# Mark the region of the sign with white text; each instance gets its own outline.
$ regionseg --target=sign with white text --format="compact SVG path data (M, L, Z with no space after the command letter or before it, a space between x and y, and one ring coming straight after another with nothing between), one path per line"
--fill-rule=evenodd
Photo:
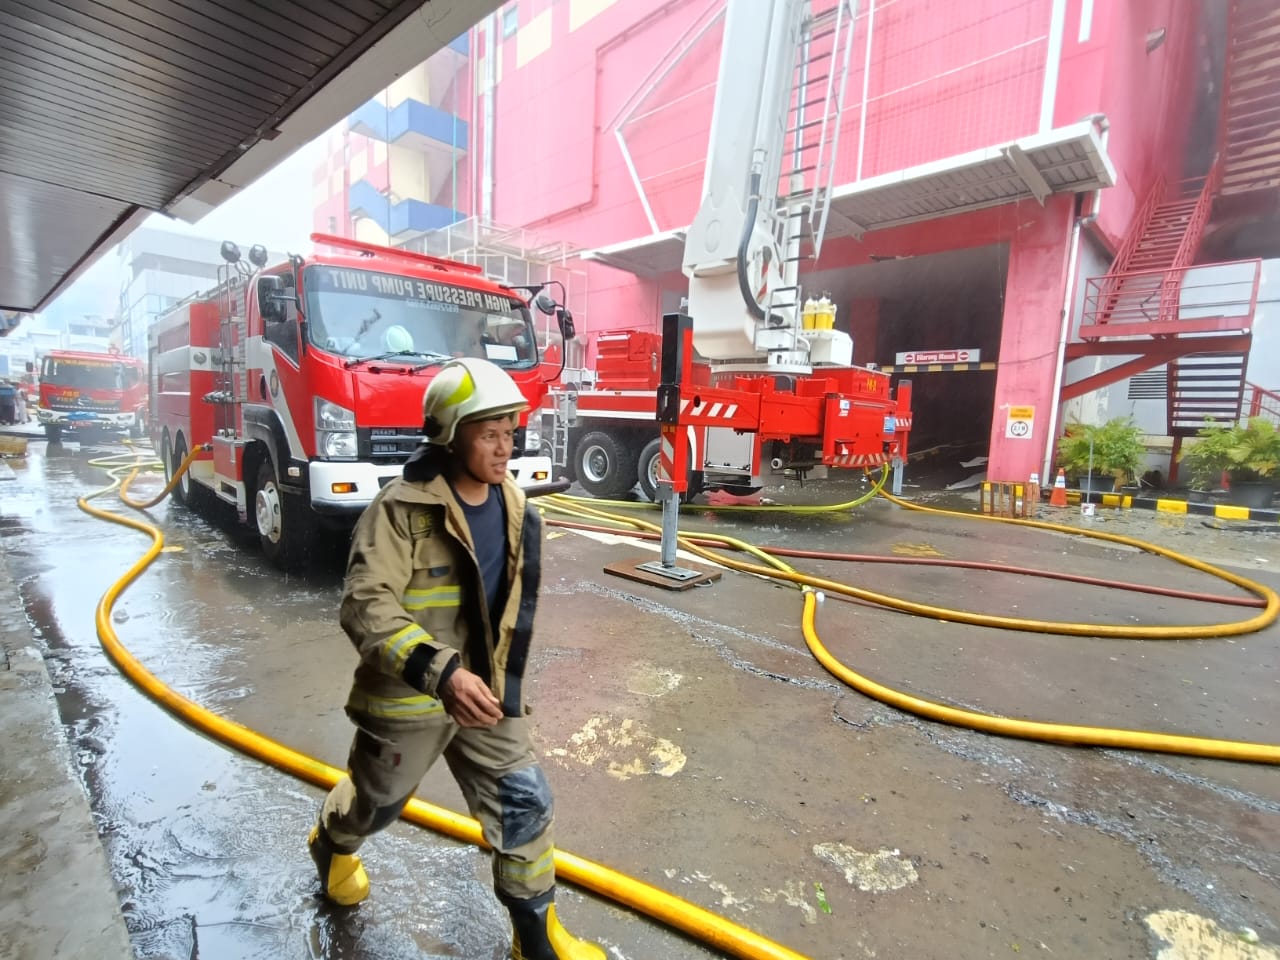
M960 348L958 349L932 350L921 350L896 353L895 363L899 365L908 364L966 363L980 362L980 350L975 348Z

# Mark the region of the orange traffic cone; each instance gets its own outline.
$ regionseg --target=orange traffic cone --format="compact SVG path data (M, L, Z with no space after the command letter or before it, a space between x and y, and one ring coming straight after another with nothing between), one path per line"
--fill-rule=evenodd
M1066 484L1064 470L1060 468L1056 477L1049 502L1051 506L1058 507L1067 507Z

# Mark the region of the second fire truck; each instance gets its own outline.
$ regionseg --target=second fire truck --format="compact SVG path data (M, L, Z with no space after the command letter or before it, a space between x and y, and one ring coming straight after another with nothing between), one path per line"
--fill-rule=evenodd
M421 400L434 371L454 357L482 357L506 368L536 411L547 390L527 302L517 292L486 279L476 266L316 233L316 253L268 266L265 248L254 246L246 264L235 244L225 243L218 287L178 305L152 325L149 336L152 437L170 478L190 451L209 444L174 490L174 498L195 508L216 498L234 507L242 521L255 526L266 557L281 567L296 567L306 561L316 532L323 527L350 528L381 486L397 475L421 438ZM522 486L548 481L551 462L541 454L537 418L519 426L510 472ZM540 306L557 314L565 338L574 336L568 311L542 297Z
M127 434L136 438L144 435L147 418L147 392L142 361L113 350L105 353L55 350L44 355L40 361L37 417L50 443L56 443L69 436L80 437L92 434Z

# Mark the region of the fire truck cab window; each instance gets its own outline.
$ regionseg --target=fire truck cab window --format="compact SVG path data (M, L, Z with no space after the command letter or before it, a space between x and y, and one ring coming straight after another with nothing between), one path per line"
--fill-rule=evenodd
M393 353L426 358L481 357L505 366L527 367L538 363L535 337L528 309L518 299L459 286L382 273L325 266L311 266L304 276L309 338L316 347L345 358L373 357Z
M299 355L298 326L296 321L282 318L276 319L264 319L263 326L263 339L279 347L294 363L298 363Z

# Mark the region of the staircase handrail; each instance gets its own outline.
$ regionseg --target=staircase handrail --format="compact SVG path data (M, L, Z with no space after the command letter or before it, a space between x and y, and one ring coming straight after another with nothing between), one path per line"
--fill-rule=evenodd
M1209 172L1204 177L1195 204L1180 242L1170 265L1170 270L1162 289L1161 304L1161 320L1177 321L1180 310L1181 276L1173 272L1189 265L1194 261L1210 217L1219 179L1220 160L1216 156ZM1183 181L1184 190L1196 180Z
M1167 188L1167 180L1162 176L1158 176L1141 205L1136 211L1113 262L1113 273L1124 273L1157 208L1163 202Z
M1171 264L1175 268L1191 265L1198 251L1204 230L1208 222L1221 177L1221 160L1216 156L1210 169L1203 179L1196 203L1179 247ZM1199 177L1183 182L1189 185Z
M1190 271L1240 264L1252 264L1252 277L1195 285L1187 289L1219 287L1225 290L1215 298L1189 302L1203 316L1207 308L1221 308L1223 317L1240 317L1242 329L1253 328L1262 274L1262 260L1257 258L1168 268L1110 273L1101 277L1089 278L1086 282L1080 325L1084 327L1098 325L1166 322L1174 326L1157 330L1158 335L1174 333L1180 321L1186 274ZM1133 282L1148 278L1150 283Z
M1280 392L1269 390L1252 383L1246 383L1246 391L1250 394L1249 411L1248 416L1251 418L1259 416L1265 417L1275 423L1280 424Z

